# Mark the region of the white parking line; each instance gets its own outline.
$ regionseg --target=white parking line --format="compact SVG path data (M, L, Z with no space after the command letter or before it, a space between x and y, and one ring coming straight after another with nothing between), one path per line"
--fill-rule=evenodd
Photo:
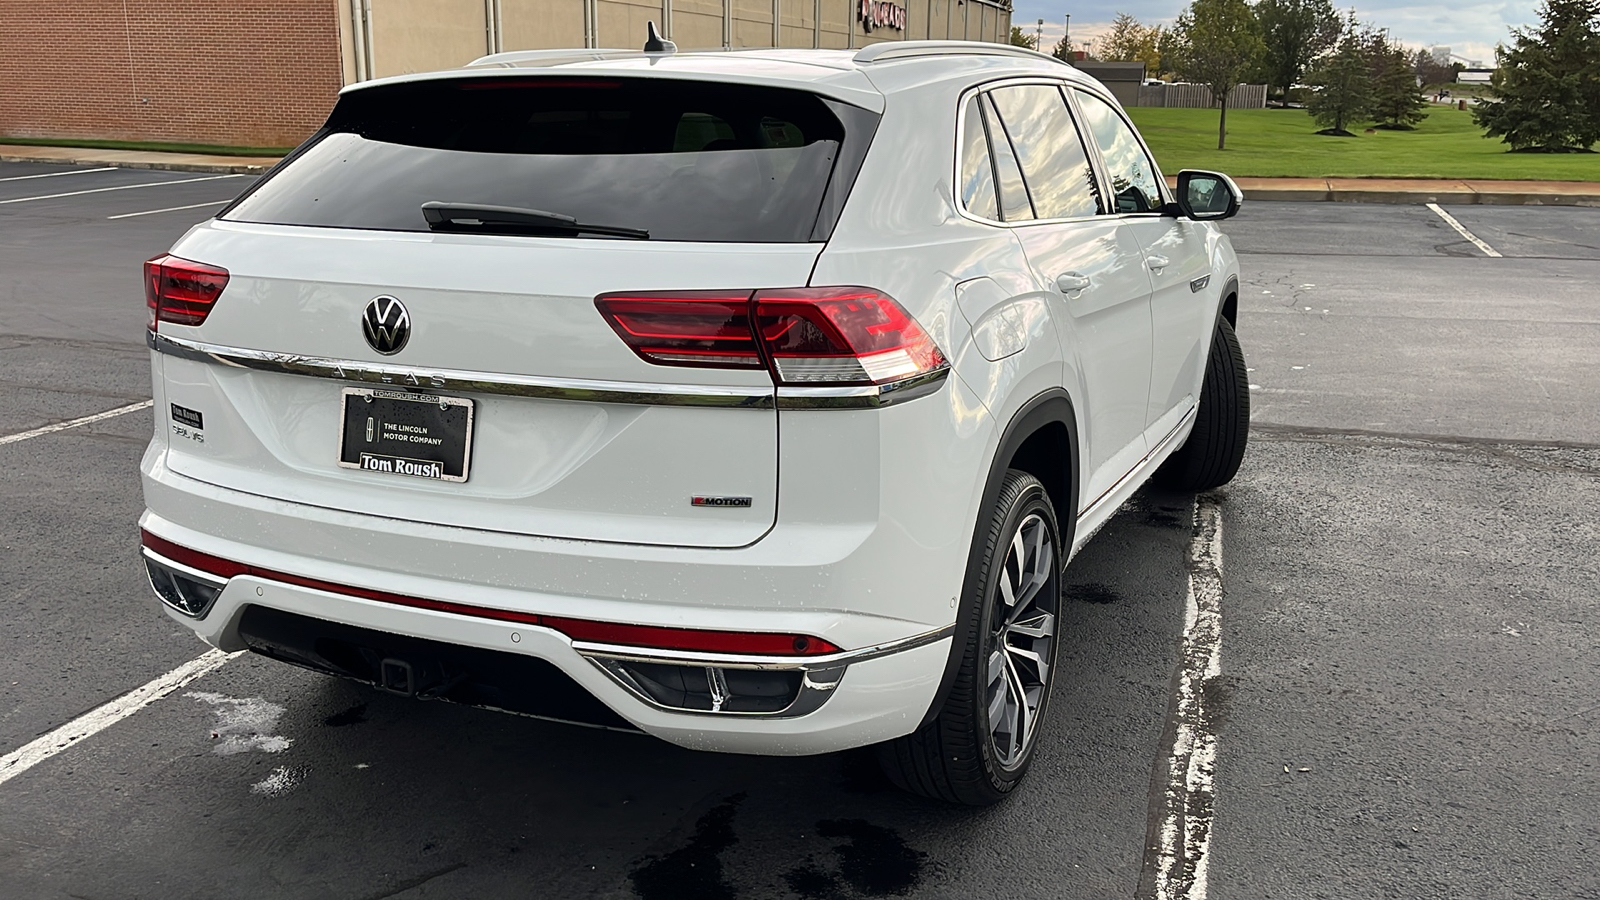
M1207 690L1221 673L1222 521L1220 505L1212 498L1197 498L1194 516L1194 533L1188 552L1188 592L1175 707L1175 728L1172 752L1165 762L1165 791L1158 831L1157 861L1154 896L1159 900L1204 900L1207 893L1208 855L1213 817L1216 744L1214 713L1205 707Z
M77 169L64 171L0 178L0 182L7 182L70 175L82 174L115 170L115 166Z
M10 444L37 437L104 420L153 406L153 400L147 400L107 411L10 435L0 436L0 445Z
M1501 258L1502 254L1466 229L1459 221L1441 208L1438 204L1429 202L1425 205L1435 213L1460 234L1475 245L1489 257Z
M37 196L0 200L0 205L84 195L105 192L201 182L232 178L251 177L247 175L237 174L227 174L194 178L116 186Z
M222 205L231 202L232 198L222 200L144 211L107 216L107 220L114 220L177 211L196 209L205 207Z
M239 654L213 650L89 712L0 758L0 785L85 739L132 715L180 688L213 671Z

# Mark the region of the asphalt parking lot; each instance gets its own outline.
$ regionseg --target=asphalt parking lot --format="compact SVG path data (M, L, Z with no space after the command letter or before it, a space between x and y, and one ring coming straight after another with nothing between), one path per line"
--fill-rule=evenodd
M1218 898L1600 897L1600 613L1594 608L1600 580L1600 209L1471 207L1443 210L1500 257L1491 257L1428 207L1255 203L1227 226L1243 259L1240 336L1251 368L1254 438L1238 480L1206 501L1222 520L1220 670L1203 694L1216 765L1202 767L1209 845L1197 895ZM886 790L862 754L779 760L695 754L647 738L407 700L243 655L14 776L0 769L0 896L21 898L400 897L806 898L1174 896L1157 876L1196 540L1194 500L1146 491L1087 546L1070 568L1062 676L1031 780L1023 794L986 811L953 810ZM138 461L151 426L139 266L249 182L248 178L0 163L0 754L8 754L198 657L206 649L157 610L137 561ZM38 428L132 406L122 414L47 434Z

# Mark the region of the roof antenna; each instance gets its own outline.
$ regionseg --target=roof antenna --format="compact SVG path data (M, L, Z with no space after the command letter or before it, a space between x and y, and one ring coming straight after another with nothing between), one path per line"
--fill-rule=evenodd
M676 44L662 37L653 21L648 21L647 26L647 40L643 49L645 53L675 53L677 49Z

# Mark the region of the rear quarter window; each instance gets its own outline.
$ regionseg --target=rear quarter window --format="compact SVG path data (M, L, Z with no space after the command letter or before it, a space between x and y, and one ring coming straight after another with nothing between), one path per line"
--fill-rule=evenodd
M356 91L343 96L320 135L221 216L232 221L397 231L428 231L422 203L488 204L557 213L582 222L647 230L651 240L726 242L806 242L826 235L840 204L832 193L848 191L876 126L877 115L803 91L667 79L504 77L413 82Z

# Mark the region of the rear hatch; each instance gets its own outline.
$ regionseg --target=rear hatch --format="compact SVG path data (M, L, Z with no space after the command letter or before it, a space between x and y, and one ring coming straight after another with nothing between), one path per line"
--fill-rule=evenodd
M776 521L778 420L766 366L722 367L712 344L685 365L663 365L630 347L596 306L597 295L624 292L708 292L746 298L754 289L805 285L876 124L873 114L799 90L670 79L579 77L545 74L400 83L346 93L322 133L234 205L181 240L168 261L180 282L189 260L225 271L225 286L200 313L161 314L153 337L176 431L167 460L174 471L215 485L349 512L529 535L663 545L733 547L757 541Z

